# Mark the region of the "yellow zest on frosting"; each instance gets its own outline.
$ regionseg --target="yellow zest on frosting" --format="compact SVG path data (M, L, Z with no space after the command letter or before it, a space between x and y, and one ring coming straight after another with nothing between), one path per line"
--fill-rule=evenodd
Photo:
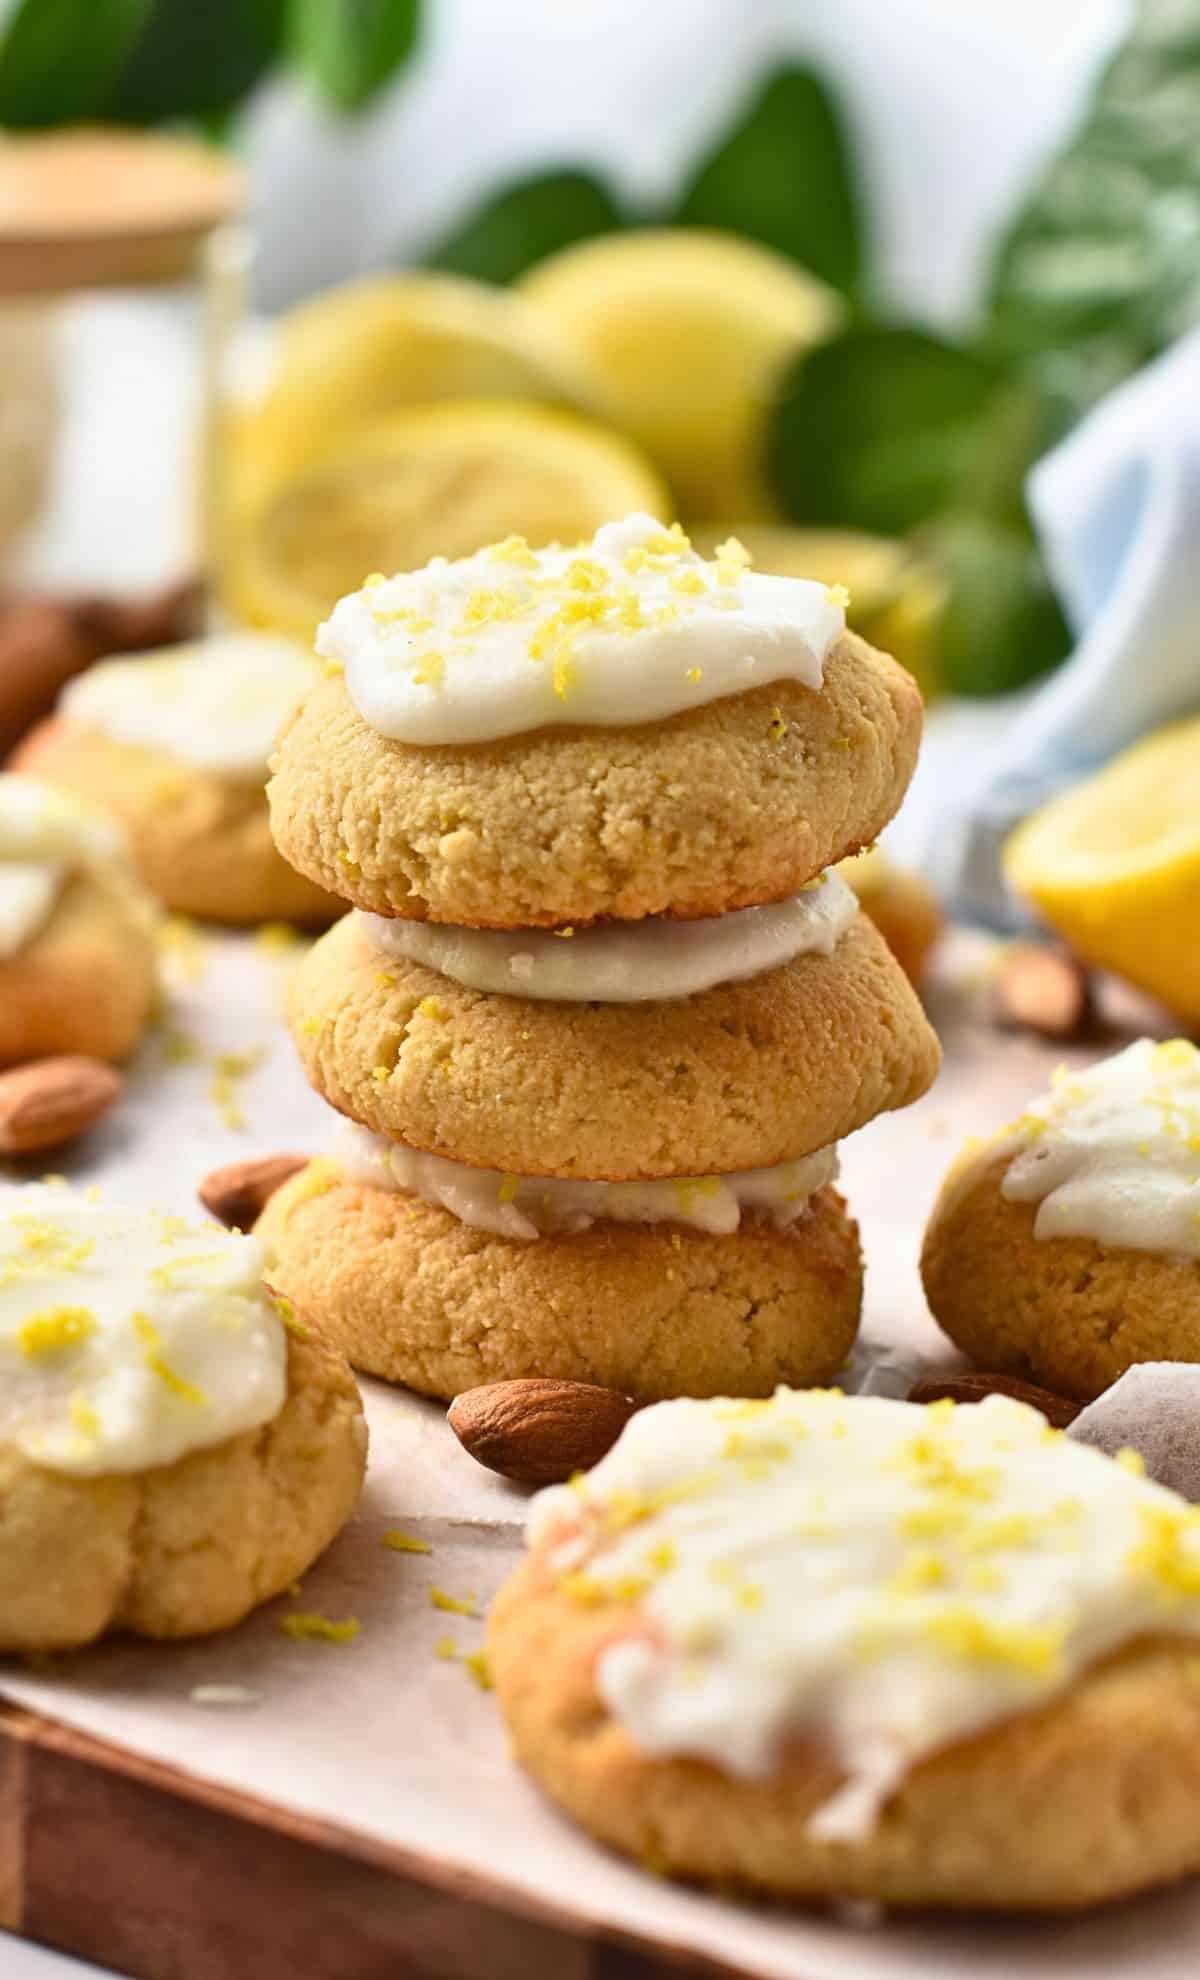
M60 1306L33 1315L17 1328L15 1337L22 1353L31 1359L70 1351L78 1346L97 1330L96 1316L88 1308Z
M1047 1431L1040 1413L999 1395L977 1405L915 1405L886 1399L781 1390L769 1402L674 1401L637 1413L607 1456L587 1475L537 1495L528 1531L567 1600L615 1612L594 1670L598 1694L644 1753L696 1755L741 1776L770 1776L790 1740L811 1733L834 1749L842 1779L811 1821L813 1836L832 1841L862 1836L905 1773L927 1755L996 1721L1046 1705L1091 1662L1146 1632L1200 1637L1200 1510L1086 1445Z
M634 515L602 527L589 545L534 551L514 537L453 563L436 557L425 569L373 584L342 600L318 635L318 651L343 669L352 701L365 721L384 735L414 743L469 743L567 721L620 725L663 718L699 701L740 693L772 680L791 678L819 690L825 653L844 625L844 611L822 584L754 574L742 547L728 541L711 563L698 556L678 524L665 529L650 516Z
M0 1437L49 1470L93 1476L149 1470L263 1424L279 1413L286 1394L286 1338L263 1283L264 1255L256 1240L173 1216L110 1207L94 1194L41 1184L12 1193L0 1206Z
M1053 1075L1049 1092L1036 1100L1007 1132L1014 1149L1000 1186L1007 1199L1036 1205L1035 1238L1087 1237L1103 1245L1200 1258L1200 1175L1195 1157L1200 1147L1200 1049L1182 1038L1157 1044L1143 1038L1116 1055L1076 1073L1062 1066Z
M334 1144L337 1166L351 1180L416 1196L444 1208L466 1225L528 1242L546 1234L579 1232L600 1221L640 1224L680 1223L721 1236L733 1232L747 1212L783 1228L804 1215L811 1196L837 1174L836 1151L828 1148L792 1163L725 1176L650 1180L620 1183L522 1176L455 1162L394 1141L347 1119L338 1124Z

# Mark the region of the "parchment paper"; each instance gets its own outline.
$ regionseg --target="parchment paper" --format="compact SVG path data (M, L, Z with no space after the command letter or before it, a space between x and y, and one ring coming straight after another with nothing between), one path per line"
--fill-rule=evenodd
M295 1597L272 1603L236 1631L198 1643L160 1647L123 1640L56 1661L47 1672L0 1664L0 1691L10 1699L185 1771L506 1883L515 1904L548 1903L777 1980L930 1980L967 1973L1041 1980L1184 1980L1200 1957L1200 1888L1193 1886L1071 1923L918 1922L758 1910L677 1889L600 1851L545 1804L512 1764L493 1700L478 1689L462 1662L435 1655L439 1638L468 1653L481 1641L481 1621L432 1606L433 1585L481 1608L518 1555L525 1496L475 1467L445 1427L441 1408L365 1383L372 1436L369 1478L359 1514ZM102 1182L115 1199L192 1210L195 1184L211 1167L243 1154L324 1148L331 1119L303 1082L279 1018L285 980L297 951L276 954L249 939L204 937L198 951L186 939L169 957L171 992L162 1029L141 1053L125 1102L64 1172ZM961 1137L1009 1119L1065 1054L985 1029L977 1020L980 948L954 942L931 1004L949 1052L943 1080L917 1108L879 1121L844 1144L844 1186L862 1226L869 1265L865 1338L920 1361L949 1358L924 1310L915 1268L921 1228L938 1181ZM294 1607L360 1620L360 1636L347 1648L284 1637L279 1619ZM430 1556L393 1553L380 1537L395 1526L432 1542ZM195 1702L196 1686L240 1686L251 1698L222 1708ZM262 1052L244 1076L218 1056Z

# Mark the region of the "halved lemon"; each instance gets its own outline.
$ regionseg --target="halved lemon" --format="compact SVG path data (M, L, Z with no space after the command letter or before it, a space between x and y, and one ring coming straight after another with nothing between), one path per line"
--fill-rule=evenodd
M1008 880L1087 961L1116 972L1190 1021L1200 1020L1200 718L1162 729L1120 755L1105 769L1034 813L1008 840L1003 859Z
M589 537L602 522L636 509L665 515L668 497L655 472L625 439L579 416L521 403L468 401L396 414L352 431L246 521L229 555L224 582L224 602L236 617L308 640L340 596L358 587L368 572L416 569L436 554L456 558L515 532L535 547L554 540L572 542Z
M766 411L777 377L795 355L832 333L844 308L833 290L768 248L714 230L664 229L615 234L568 247L535 266L518 282L517 289L574 352L605 394L609 416L640 445L666 476L685 521L734 514L763 518L774 512L761 461Z
M850 530L796 528L785 525L748 521L706 525L691 531L696 547L708 557L719 542L732 534L747 547L756 570L775 575L813 578L826 584L843 583L849 592L848 623L870 643L894 655L914 675L927 698L937 691L936 628L945 588L930 564L903 542Z
M228 430L233 508L242 510L326 451L333 440L353 426L412 405L470 398L527 399L594 410L597 399L593 385L543 317L513 293L457 276L401 272L349 282L306 301L281 319L270 344L266 385L256 405L240 411Z

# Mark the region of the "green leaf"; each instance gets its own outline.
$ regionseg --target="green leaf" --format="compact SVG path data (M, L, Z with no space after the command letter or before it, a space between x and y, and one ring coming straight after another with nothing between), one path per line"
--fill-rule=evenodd
M752 238L788 257L853 298L859 294L863 277L863 225L856 173L838 107L825 83L809 69L788 66L770 77L727 136L696 171L672 217L676 224L720 229Z
M420 26L420 0L292 0L290 39L292 52L300 67L335 108L349 112L359 110L396 75L413 51Z
M0 124L12 128L35 128L96 117L117 74L129 56L148 19L152 0L20 0L0 41Z
M835 524L886 535L901 535L930 518L956 507L971 484L985 485L987 422L995 417L1003 372L984 354L909 327L854 328L801 358L786 377L772 413L768 431L768 470L785 512L796 522Z
M1200 22L1197 0L1170 0L1158 6L1142 2L1128 35L1097 80L1085 116L1061 154L1051 162L999 242L989 279L988 342L1024 365L1054 352L1054 367L1064 376L1070 371L1064 355L1076 349L1090 353L1086 364L1077 368L1077 383L1086 392L1088 372L1100 380L1121 359L1127 374L1200 317ZM1076 392L1077 410L1087 401Z
M510 282L543 258L577 241L621 229L626 223L609 190L599 180L580 170L565 169L516 182L479 207L424 258L431 266L497 283Z
M1069 650L1072 641L1037 549L1026 536L978 517L949 519L920 536L919 546L942 576L948 590L936 627L934 664L936 676L950 692L978 697L1013 691L1057 666Z
M108 113L124 121L147 124L188 117L211 125L242 101L282 51L288 0L181 0L152 0L148 22L105 105Z

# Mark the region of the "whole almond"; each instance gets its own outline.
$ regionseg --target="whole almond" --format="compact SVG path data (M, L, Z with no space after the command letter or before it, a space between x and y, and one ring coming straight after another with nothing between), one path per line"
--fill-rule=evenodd
M77 1138L108 1112L123 1088L122 1076L109 1064L79 1054L39 1059L0 1073L0 1155L26 1155L60 1146Z
M228 1228L246 1231L251 1229L271 1196L293 1175L306 1166L309 1157L297 1154L278 1154L234 1162L211 1171L198 1187L199 1200L212 1216Z
M1086 1030L1092 1011L1088 972L1073 956L1062 950L1031 943L1016 943L1007 951L994 984L993 1010L996 1022L1003 1026L1028 1030L1045 1037L1065 1040L1080 1036Z
M565 1380L523 1378L487 1384L463 1392L449 1405L448 1422L466 1451L482 1465L516 1482L537 1485L556 1483L592 1466L608 1451L640 1405L626 1395L606 1387Z
M1074 1419L1083 1405L1043 1388L1004 1374L971 1371L940 1378L925 1378L917 1382L909 1393L908 1401L924 1404L946 1399L961 1403L976 1403L993 1394L999 1394L1027 1404L1040 1411L1054 1428L1066 1428Z

